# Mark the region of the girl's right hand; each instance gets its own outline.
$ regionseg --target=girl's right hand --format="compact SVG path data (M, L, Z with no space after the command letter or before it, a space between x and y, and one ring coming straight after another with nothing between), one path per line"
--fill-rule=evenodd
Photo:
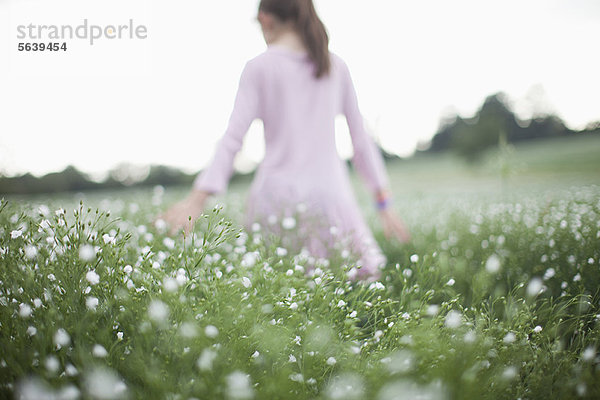
M197 190L193 190L186 198L170 207L167 211L158 216L155 221L161 219L168 224L171 236L182 228L187 235L192 229L194 221L202 214L206 200L210 193Z

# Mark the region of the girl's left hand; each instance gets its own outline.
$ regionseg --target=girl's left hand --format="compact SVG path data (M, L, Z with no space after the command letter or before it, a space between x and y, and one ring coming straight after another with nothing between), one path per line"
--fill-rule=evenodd
M407 228L401 219L391 208L387 207L388 208L383 209L378 212L382 222L385 237L389 239L394 236L398 241L402 243L408 243L411 239L410 234Z

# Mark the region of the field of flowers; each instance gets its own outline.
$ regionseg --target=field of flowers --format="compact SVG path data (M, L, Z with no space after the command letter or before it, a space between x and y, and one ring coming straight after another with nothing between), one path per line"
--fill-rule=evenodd
M164 227L150 222L172 200L162 187L132 195L64 201L59 199L2 200L0 216L0 397L24 399L378 399L587 399L600 398L600 186L588 185L533 193L523 192L501 198L479 194L406 198L394 204L411 229L413 242L403 246L386 241L373 219L368 219L389 261L380 282L368 283L349 281L355 261L343 250L329 260L316 260L319 267L308 275L305 266L310 254L293 252L274 240L266 241L260 225L245 233L238 223L243 204L239 197L230 196L199 219L193 236L168 236ZM295 225L288 220L283 228L293 230Z

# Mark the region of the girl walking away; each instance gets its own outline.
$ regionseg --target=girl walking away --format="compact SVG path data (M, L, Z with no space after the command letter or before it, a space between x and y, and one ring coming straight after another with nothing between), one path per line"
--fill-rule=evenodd
M340 57L328 49L328 34L315 9L312 0L261 0L257 16L268 48L247 62L241 74L238 90L227 128L217 147L211 162L197 177L187 198L174 205L161 216L174 232L183 226L187 232L191 227L189 216L194 220L202 214L208 196L225 192L232 173L234 156L241 148L245 134L254 119L262 119L264 128L265 156L255 173L247 199L244 225L247 230L258 226L278 236L293 230L297 235L289 245L297 244L314 259L327 258L333 247L356 256L353 262L362 267L352 270L350 278L370 281L380 279L380 268L387 261L365 221L353 193L346 164L339 158L335 143L335 117L343 113L348 124L354 151L352 162L374 199L386 238L394 238L402 242L409 241L409 233L401 220L390 207L389 183L382 156L364 127L352 79L347 65ZM315 267L308 264L308 272Z

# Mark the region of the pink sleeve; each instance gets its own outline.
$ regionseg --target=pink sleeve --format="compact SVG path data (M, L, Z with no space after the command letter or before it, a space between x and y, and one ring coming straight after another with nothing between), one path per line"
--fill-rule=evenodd
M219 194L225 192L233 171L233 159L242 146L244 137L247 132L252 121L259 116L259 85L258 72L254 64L249 61L245 65L240 77L238 89L226 131L218 143L211 162L198 175L194 181L193 187L210 193Z
M389 183L382 155L372 138L365 130L363 118L358 107L357 97L352 79L347 65L342 60L342 111L346 118L350 133L353 146L354 154L352 161L355 168L366 184L369 190L374 194L380 189L388 188Z

